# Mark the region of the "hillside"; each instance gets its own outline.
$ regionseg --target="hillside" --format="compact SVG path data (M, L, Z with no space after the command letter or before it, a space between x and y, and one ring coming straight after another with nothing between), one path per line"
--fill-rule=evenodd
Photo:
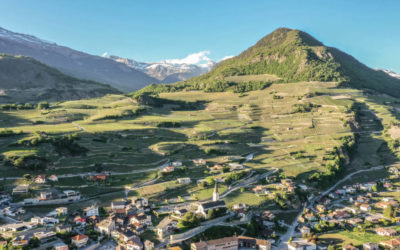
M50 186L57 190L78 190L85 199L68 206L74 209L95 203L103 205L127 195L145 197L158 206L182 203L195 200L204 201L212 196L213 187L210 183L218 180L222 199L230 206L240 203L248 204L252 209L275 210L285 209L300 210L305 197L299 189L289 194L279 181L289 178L297 184L305 185L310 197L316 197L324 190L351 173L374 169L371 174L355 176L347 182L371 181L387 174L385 170L375 167L399 164L400 152L400 102L395 98L378 91L364 91L355 79L363 80L369 74L380 79L378 75L349 56L330 48L325 48L317 41L304 33L285 29L280 29L236 57L220 64L210 73L192 80L176 84L147 87L132 96L118 94L88 99L53 103L45 110L3 108L0 112L0 154L4 159L0 164L0 178L13 177L3 182L3 190L11 191L18 183L29 183L36 192L47 188L26 179L23 175L56 174L60 180ZM9 84L3 86L31 86L34 81L22 85L20 81L11 81L13 77L26 77L31 80L35 76L10 65ZM110 173L106 182L95 183L88 177L95 172ZM183 165L170 174L161 171L169 161L180 161ZM268 195L257 195L252 189L264 184L268 190ZM192 182L183 184L175 180L189 176ZM29 66L35 60L22 58ZM195 159L204 159L205 164L197 164ZM271 174L272 180L265 181L266 174ZM139 95L151 91L157 95Z
M400 96L400 80L392 77L381 71L377 71L369 68L351 56L337 49L325 46L313 37L302 31L280 28L260 40L254 45L235 57L222 62L207 74L168 86L151 86L146 88L141 92L150 91L161 92L185 89L205 90L210 92L221 91L230 89L240 92L244 85L252 90L266 87L258 82L290 82L307 81L338 82L344 85L356 88L366 88L396 96ZM268 77L257 81L259 86L255 86L251 76L266 74L275 76L276 80ZM231 78L235 76L243 76L244 81L238 82Z
M31 57L45 64L55 68L66 74L82 79L86 79L106 83L122 91L133 91L142 88L151 83L158 83L158 80L140 71L110 59L92 55L46 41L30 35L16 33L2 28L0 28L0 53L4 53L14 55L21 55Z
M57 70L28 57L5 55L7 54L0 54L0 103L21 103L47 101L73 100L77 99L97 97L112 93L118 93L120 92L108 85L86 80L82 80L65 75Z

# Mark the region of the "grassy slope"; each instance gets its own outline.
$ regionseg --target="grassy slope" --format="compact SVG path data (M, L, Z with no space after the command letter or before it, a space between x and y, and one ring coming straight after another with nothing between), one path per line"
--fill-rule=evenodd
M221 91L231 89L231 86L243 81L237 81L233 76L263 75L267 74L277 76L274 78L265 77L258 80L266 82L282 81L286 82L307 81L322 81L327 82L331 81L340 82L344 85L356 88L366 88L399 97L400 95L400 80L389 76L383 72L372 70L349 55L337 49L325 46L314 38L303 31L280 28L263 38L254 45L235 57L222 62L210 72L201 76L193 78L189 80L170 85L151 85L141 90L141 92L161 92L176 91L184 89L189 90L198 89L214 91Z

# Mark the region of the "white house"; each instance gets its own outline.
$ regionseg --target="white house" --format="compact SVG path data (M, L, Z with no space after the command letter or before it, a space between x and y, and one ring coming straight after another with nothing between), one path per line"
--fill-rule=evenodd
M86 217L97 216L99 216L99 211L98 206L92 205L92 206L84 208L83 210Z
M50 175L48 178L48 180L49 180L53 182L57 182L58 181L58 177L57 176L53 174L54 175Z
M184 177L186 178L178 178L177 180L179 184L187 184L191 183L191 179L188 177Z

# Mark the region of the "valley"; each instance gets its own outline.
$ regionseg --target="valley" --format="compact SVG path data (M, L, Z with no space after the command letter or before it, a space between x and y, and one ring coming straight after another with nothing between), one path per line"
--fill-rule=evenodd
M54 233L51 239L71 247L85 246L89 248L136 245L138 249L168 248L191 249L216 241L233 242L263 249L295 249L300 246L316 249L317 245L332 249L341 248L348 244L388 244L383 240L396 240L397 231L388 238L375 238L370 235L375 230L384 231L400 223L396 213L399 201L400 157L399 129L400 107L400 81L383 72L370 69L349 55L334 48L327 47L303 31L280 28L237 56L220 62L208 73L172 84L151 84L136 92L123 93L105 84L70 77L31 58L3 55L0 59L0 73L1 87L7 90L0 109L0 189L3 195L0 203L1 217L8 222L0 227L1 234L8 244L22 244L18 237L36 237L36 231L45 226L43 233ZM57 230L60 225L70 227L72 231L61 233ZM367 238L350 239L360 233L368 234ZM363 217L373 217L371 223ZM25 91L27 85L32 92Z

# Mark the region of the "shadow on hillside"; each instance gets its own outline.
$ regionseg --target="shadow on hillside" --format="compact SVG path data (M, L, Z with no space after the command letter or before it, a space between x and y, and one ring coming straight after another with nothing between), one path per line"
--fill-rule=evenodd
M18 126L27 125L31 125L32 123L32 122L26 119L7 113L3 112L5 111L0 111L0 128L14 127Z

